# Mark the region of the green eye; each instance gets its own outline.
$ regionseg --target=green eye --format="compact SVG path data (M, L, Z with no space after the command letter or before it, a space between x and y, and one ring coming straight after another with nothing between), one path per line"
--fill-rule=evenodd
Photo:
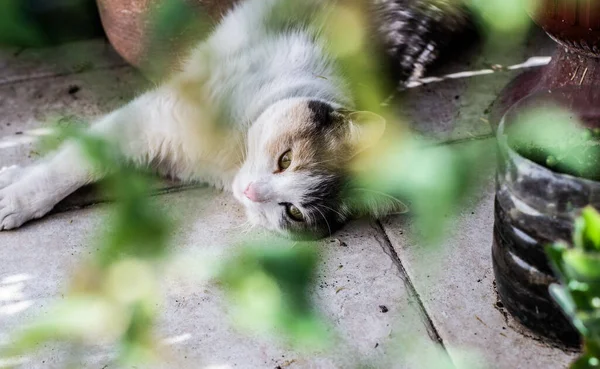
M288 150L281 156L279 160L278 165L280 171L284 171L290 167L292 160L292 155L291 150Z
M291 204L286 204L285 206L287 215L292 219L299 222L303 222L304 221L304 217L301 211L295 206Z

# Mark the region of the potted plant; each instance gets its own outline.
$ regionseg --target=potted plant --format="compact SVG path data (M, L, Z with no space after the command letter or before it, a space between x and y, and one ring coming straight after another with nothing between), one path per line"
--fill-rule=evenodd
M558 239L571 240L573 220L583 208L589 205L600 206L600 93L594 86L578 87L568 87L535 94L523 99L509 110L500 123L497 134L499 151L498 160L494 232L492 252L498 293L507 310L524 325L549 338L573 346L579 345L579 335L564 317L548 293L548 286L556 281L543 246Z
M560 306L573 325L582 336L584 343L584 353L571 365L571 369L597 368L600 364L600 214L593 207L588 207L583 210L582 215L575 221L573 238L570 245L563 241L557 242L546 248L555 272L559 277L560 284L553 284L550 288L551 295Z
M593 0L527 0L529 15L559 44L549 66L524 72L506 87L492 108L490 120L497 129L499 149L493 249L493 260L498 292L508 311L523 324L546 337L573 346L579 345L579 334L564 317L548 293L548 286L556 281L543 246L557 239L571 240L573 220L586 205L600 206L600 183L596 171L600 166L596 161L600 156L596 145L600 114L600 97L594 86L600 74L600 2ZM529 133L516 129L523 120L530 120ZM565 114L563 110L555 112L553 103L571 110L573 114ZM537 104L538 119L526 112ZM550 137L550 141L540 142L543 137Z

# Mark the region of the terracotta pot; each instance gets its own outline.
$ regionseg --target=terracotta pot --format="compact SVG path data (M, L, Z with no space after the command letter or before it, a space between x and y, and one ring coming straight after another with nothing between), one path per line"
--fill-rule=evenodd
M566 86L579 86L597 84L600 79L600 1L596 0L525 0L532 19L545 30L548 35L559 45L549 65L545 67L525 72L510 83L503 91L495 103L491 113L490 120L496 127L504 113L513 105L526 96L537 91L545 91Z
M530 12L533 20L539 25L557 42L571 51L595 57L600 56L600 3L596 0L538 0L534 2L536 9Z
M150 49L163 56L173 53L174 45L180 40L176 38L185 39L188 35L167 36L155 33L150 41L150 35L153 29L152 12L172 0L97 0L100 15L104 29L112 45L123 58L133 65L138 67L142 65ZM183 0L198 17L203 19L207 16L212 22L216 22L237 0Z

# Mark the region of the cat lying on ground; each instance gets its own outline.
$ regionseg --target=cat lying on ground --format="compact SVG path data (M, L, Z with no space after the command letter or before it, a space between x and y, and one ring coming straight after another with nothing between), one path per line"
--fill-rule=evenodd
M135 166L155 169L159 174L171 176L184 181L200 181L231 192L245 207L248 218L252 223L288 236L324 237L332 233L352 217L368 214L376 216L404 211L403 203L383 194L362 203L354 201L361 189L353 187L347 164L356 155L377 143L385 129L385 120L376 114L354 110L354 103L345 80L338 72L335 57L327 54L314 27L298 22L270 22L279 2L275 0L248 0L241 3L228 13L209 37L194 49L181 71L152 91L147 92L93 124L90 131L116 144L124 157ZM0 230L9 230L46 214L61 200L82 186L96 181L106 174L97 171L85 160L79 143L67 141L55 154L28 168L10 167L0 172ZM450 0L374 0L374 13L378 20L377 34L395 63L397 74L402 81L419 75L427 64L434 60L441 44L464 24L463 15L443 10ZM224 122L225 129L214 122Z

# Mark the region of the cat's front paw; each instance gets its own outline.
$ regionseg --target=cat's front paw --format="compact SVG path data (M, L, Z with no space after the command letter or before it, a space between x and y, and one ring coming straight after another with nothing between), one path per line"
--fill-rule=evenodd
M35 195L27 188L29 186L17 182L4 188L0 189L0 231L13 229L19 227L29 220L36 219L44 215L51 210L52 206L48 206L44 203L37 200L39 197Z
M28 220L30 219L23 210L22 201L18 199L17 187L11 190L8 189L19 180L23 175L24 169L18 166L14 165L12 166L0 168L0 230L6 230L18 227Z

